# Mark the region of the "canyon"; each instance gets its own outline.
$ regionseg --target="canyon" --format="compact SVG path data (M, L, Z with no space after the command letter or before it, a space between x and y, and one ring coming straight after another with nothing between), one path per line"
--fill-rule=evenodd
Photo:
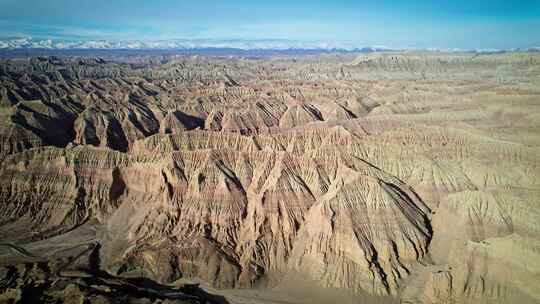
M540 303L540 52L478 53L384 52L380 53L328 53L316 55L255 57L147 55L112 58L78 57L41 57L2 59L0 69L0 302L136 303Z

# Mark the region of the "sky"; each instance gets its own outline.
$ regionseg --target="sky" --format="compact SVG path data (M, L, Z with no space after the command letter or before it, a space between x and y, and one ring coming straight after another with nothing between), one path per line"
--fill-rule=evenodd
M399 48L455 48L498 49L540 47L540 0L448 0L432 1L410 0L382 0L372 1L354 0L332 1L310 0L243 0L239 1L175 0L0 0L0 38L27 37L46 39L89 40L153 40L186 39L244 40L281 39L295 41L343 41L362 46L383 46Z

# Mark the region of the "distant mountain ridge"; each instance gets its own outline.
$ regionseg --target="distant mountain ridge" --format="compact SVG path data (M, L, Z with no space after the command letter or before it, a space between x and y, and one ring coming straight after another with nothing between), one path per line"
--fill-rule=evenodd
M323 50L374 51L380 51L389 50L391 49L383 46L366 46L359 47L351 43L341 42L310 41L308 42L278 39L247 40L237 39L225 40L203 39L190 39L156 40L151 41L145 40L71 40L39 39L28 37L13 37L9 38L0 39L0 49L106 49L169 49L174 50L193 49L216 48L223 49L227 48L231 49L254 50L278 50L301 49L312 50L319 49Z
M148 40L76 40L46 39L27 37L0 38L0 50L39 49L62 50L181 50L208 49L227 49L250 50L275 50L279 51L294 50L352 51L357 52L370 52L416 50L439 52L485 52L522 51L540 51L540 47L535 47L523 49L472 49L450 48L420 48L376 46L366 46L351 42L331 41L300 41L281 39L261 39L257 40L239 39L218 40L214 39L192 39Z

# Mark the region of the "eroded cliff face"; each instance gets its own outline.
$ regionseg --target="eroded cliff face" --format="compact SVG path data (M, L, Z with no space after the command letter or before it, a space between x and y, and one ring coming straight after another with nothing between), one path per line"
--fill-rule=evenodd
M219 287L248 287L268 272L285 273L290 270L307 273L330 286L362 289L377 293L392 293L397 291L401 277L406 276L412 264L426 255L431 235L427 208L410 188L397 179L358 159L341 157L314 158L283 152L253 150L249 144L234 148L181 150L157 155L131 155L105 149L80 146L72 148L40 148L11 156L4 162L2 180L11 182L2 184L1 198L4 203L2 218L5 223L21 228L14 237L28 240L64 233L93 218L106 226L102 247L102 263L114 273L119 274L139 267L151 277L163 282L173 281L184 275L199 277ZM327 269L329 263L337 269Z
M145 277L164 284L191 277L219 289L284 286L288 277L303 276L321 286L383 296L389 295L405 302L437 303L539 301L538 278L539 217L540 93L535 76L540 72L537 54L465 55L396 55L364 56L354 60L344 56L292 59L265 59L171 58L160 64L131 64L90 59L65 59L44 58L3 62L1 68L1 110L0 229L2 245L0 253L4 264L85 256L68 248L97 243L92 266L117 278Z

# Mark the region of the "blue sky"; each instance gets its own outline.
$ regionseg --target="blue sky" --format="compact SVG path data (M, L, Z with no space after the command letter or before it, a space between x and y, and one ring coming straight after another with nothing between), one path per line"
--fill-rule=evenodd
M129 40L194 39L242 39L246 40L267 39L287 39L297 41L345 41L363 45L383 45L391 47L489 48L540 47L540 0L503 1L499 0L466 1L462 0L422 1L417 0L339 1L302 0L238 1L210 1L206 0L186 1L165 0L161 1L121 0L0 0L0 37L30 36L35 38Z

